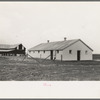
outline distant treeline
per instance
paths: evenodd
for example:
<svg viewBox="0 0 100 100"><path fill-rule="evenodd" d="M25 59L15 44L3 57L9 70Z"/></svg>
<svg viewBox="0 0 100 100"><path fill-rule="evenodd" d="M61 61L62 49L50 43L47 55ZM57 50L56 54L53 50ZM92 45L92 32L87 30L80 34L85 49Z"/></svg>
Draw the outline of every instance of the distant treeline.
<svg viewBox="0 0 100 100"><path fill-rule="evenodd" d="M100 54L93 54L93 59L100 59Z"/></svg>

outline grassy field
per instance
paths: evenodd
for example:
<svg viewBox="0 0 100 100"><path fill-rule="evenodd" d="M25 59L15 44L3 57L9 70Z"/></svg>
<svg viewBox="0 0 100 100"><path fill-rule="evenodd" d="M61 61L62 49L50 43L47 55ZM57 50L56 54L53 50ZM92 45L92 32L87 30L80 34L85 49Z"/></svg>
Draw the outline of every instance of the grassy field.
<svg viewBox="0 0 100 100"><path fill-rule="evenodd" d="M44 60L38 60L43 63L37 63L34 59L28 58L27 58L23 60L23 57L0 57L0 81L100 81L100 61L83 61L79 62L73 61L75 62L69 62L53 61L48 60L43 62L42 61Z"/></svg>

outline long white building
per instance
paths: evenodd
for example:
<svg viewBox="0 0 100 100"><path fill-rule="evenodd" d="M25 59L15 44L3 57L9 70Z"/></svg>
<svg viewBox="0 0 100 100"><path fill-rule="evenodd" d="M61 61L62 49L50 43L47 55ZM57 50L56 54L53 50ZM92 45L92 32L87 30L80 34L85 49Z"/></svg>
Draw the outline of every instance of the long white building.
<svg viewBox="0 0 100 100"><path fill-rule="evenodd" d="M29 49L28 52L29 55L35 58L41 58L45 59L45 58L53 60L53 59L57 60L68 61L73 61L88 60L92 60L92 54L93 50L86 44L81 40L80 39L66 40L66 38L64 38L64 41L50 42L49 41L46 43L42 43L36 46Z"/></svg>

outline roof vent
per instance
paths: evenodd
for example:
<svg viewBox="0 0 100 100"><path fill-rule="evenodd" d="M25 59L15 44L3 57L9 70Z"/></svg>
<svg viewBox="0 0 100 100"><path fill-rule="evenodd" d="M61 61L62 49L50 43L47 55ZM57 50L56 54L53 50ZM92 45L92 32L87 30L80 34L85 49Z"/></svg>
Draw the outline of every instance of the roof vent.
<svg viewBox="0 0 100 100"><path fill-rule="evenodd" d="M64 37L64 41L66 41L66 37Z"/></svg>
<svg viewBox="0 0 100 100"><path fill-rule="evenodd" d="M47 40L47 43L49 43L49 40Z"/></svg>

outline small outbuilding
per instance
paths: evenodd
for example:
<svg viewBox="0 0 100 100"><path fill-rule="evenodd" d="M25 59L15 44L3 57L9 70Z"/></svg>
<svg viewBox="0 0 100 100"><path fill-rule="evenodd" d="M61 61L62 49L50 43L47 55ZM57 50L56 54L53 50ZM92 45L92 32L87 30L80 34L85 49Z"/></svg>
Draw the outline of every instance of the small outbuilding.
<svg viewBox="0 0 100 100"><path fill-rule="evenodd" d="M86 44L80 39L65 40L67 39L65 37L63 41L51 42L48 41L47 43L42 43L36 46L29 49L28 52L29 55L35 58L40 58L47 59L45 58L53 60L56 59L54 60L69 61L77 61L88 60L92 60L92 54L93 50Z"/></svg>
<svg viewBox="0 0 100 100"><path fill-rule="evenodd" d="M0 56L21 56L25 55L26 48L21 44L16 44L12 45L6 44L0 44Z"/></svg>

